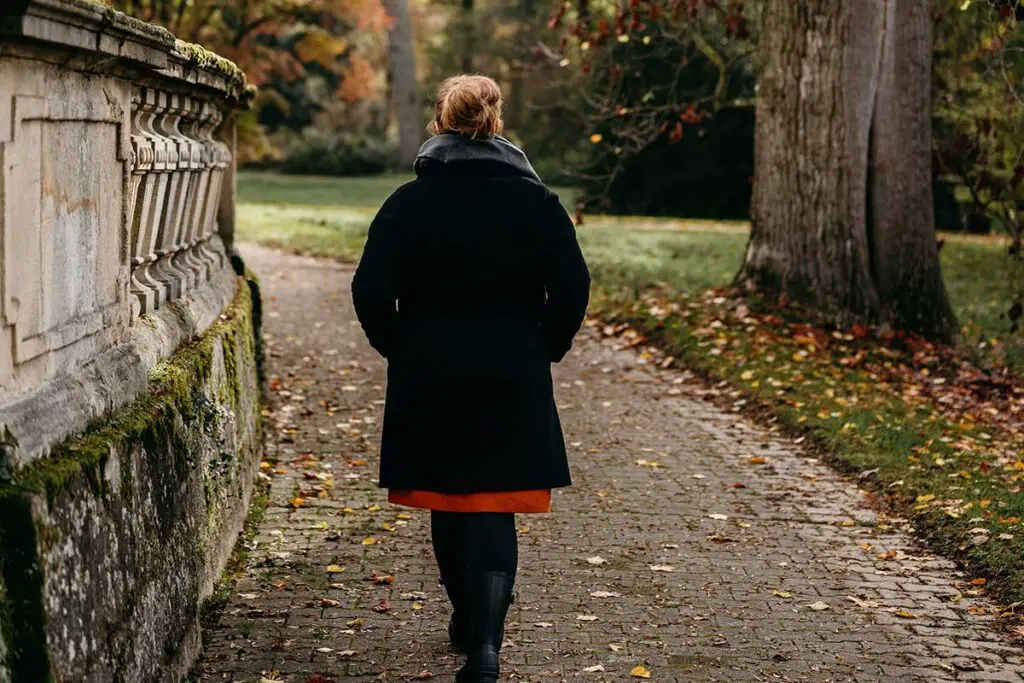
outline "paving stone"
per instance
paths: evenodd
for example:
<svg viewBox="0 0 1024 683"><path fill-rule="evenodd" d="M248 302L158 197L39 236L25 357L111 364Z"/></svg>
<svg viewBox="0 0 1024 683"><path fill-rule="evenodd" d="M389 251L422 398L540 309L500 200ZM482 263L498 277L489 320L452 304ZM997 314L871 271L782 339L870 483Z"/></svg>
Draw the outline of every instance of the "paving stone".
<svg viewBox="0 0 1024 683"><path fill-rule="evenodd" d="M929 554L904 533L904 521L880 517L867 506L865 494L792 443L706 401L707 388L684 371L658 369L656 352L622 348L588 327L554 375L576 485L554 494L552 515L520 515L520 575L504 652L504 676L513 681L626 681L637 664L651 669L651 681L1023 681L1024 652L994 627L993 606L983 597L961 595L962 576L952 563ZM391 507L375 485L378 433L383 407L385 363L369 349L353 316L349 288L351 267L243 245L246 261L262 276L268 373L274 386L267 422L267 461L274 463L269 505L238 582L219 620L204 632L205 655L198 668L202 681L405 681L429 671L433 680L450 681L460 662L446 644L447 607L429 545L429 513ZM597 590L614 591L618 597L593 598ZM651 566L670 565L673 571L652 571Z"/></svg>

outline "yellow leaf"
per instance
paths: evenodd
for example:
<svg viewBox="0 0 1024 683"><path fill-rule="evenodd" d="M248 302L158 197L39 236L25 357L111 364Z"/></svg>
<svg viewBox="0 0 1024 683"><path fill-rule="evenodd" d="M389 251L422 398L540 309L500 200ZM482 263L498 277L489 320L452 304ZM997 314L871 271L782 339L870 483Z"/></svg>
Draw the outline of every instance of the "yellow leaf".
<svg viewBox="0 0 1024 683"><path fill-rule="evenodd" d="M787 599L792 597L792 593L786 591L774 590L773 593L775 595L782 598L787 598Z"/></svg>
<svg viewBox="0 0 1024 683"><path fill-rule="evenodd" d="M377 539L371 536L366 538L362 541L362 545L366 546L373 545L374 545L378 543Z"/></svg>
<svg viewBox="0 0 1024 683"><path fill-rule="evenodd" d="M595 133L590 136L590 142L593 144L597 144L601 142L603 137L600 133Z"/></svg>
<svg viewBox="0 0 1024 683"><path fill-rule="evenodd" d="M290 502L291 506L295 508L301 507L305 505L305 500L300 497L294 497Z"/></svg>
<svg viewBox="0 0 1024 683"><path fill-rule="evenodd" d="M334 564L327 566L327 573L343 573L346 569L345 567Z"/></svg>
<svg viewBox="0 0 1024 683"><path fill-rule="evenodd" d="M419 602L413 602L412 605L412 609L415 610L422 610L423 608L423 604Z"/></svg>
<svg viewBox="0 0 1024 683"><path fill-rule="evenodd" d="M638 665L632 669L630 673L632 677L637 678L641 678L646 679L651 678L651 673L649 669L641 665Z"/></svg>
<svg viewBox="0 0 1024 683"><path fill-rule="evenodd" d="M397 515L397 519L402 520L409 520L412 518L410 514L404 513L400 513Z"/></svg>
<svg viewBox="0 0 1024 683"><path fill-rule="evenodd" d="M389 532L393 532L396 530L395 527L387 523L385 523L381 525L381 529Z"/></svg>
<svg viewBox="0 0 1024 683"><path fill-rule="evenodd" d="M312 526L313 529L321 530L325 530L329 528L329 524L325 521L322 521L317 523Z"/></svg>
<svg viewBox="0 0 1024 683"><path fill-rule="evenodd" d="M345 622L345 625L349 627L354 628L360 627L364 624L364 620L361 618L357 618Z"/></svg>
<svg viewBox="0 0 1024 683"><path fill-rule="evenodd" d="M377 505L371 505L368 509L369 512L375 512L381 510L381 507Z"/></svg>
<svg viewBox="0 0 1024 683"><path fill-rule="evenodd" d="M911 619L916 619L917 615L905 609L902 609L895 612L895 615L902 618Z"/></svg>
<svg viewBox="0 0 1024 683"><path fill-rule="evenodd" d="M264 470L268 470L272 468L272 464L266 461L261 461L260 464L260 469Z"/></svg>
<svg viewBox="0 0 1024 683"><path fill-rule="evenodd" d="M755 373L750 370L748 370L744 372L740 376L742 380L749 380L753 378Z"/></svg>

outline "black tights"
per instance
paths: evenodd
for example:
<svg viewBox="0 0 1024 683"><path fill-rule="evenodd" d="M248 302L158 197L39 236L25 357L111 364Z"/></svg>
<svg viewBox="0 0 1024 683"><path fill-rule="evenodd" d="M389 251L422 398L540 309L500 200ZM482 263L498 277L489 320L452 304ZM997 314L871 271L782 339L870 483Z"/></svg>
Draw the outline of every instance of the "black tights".
<svg viewBox="0 0 1024 683"><path fill-rule="evenodd" d="M497 571L515 575L518 561L517 536L513 513L450 512L431 511L431 534L434 551L443 579L445 572L478 571Z"/></svg>

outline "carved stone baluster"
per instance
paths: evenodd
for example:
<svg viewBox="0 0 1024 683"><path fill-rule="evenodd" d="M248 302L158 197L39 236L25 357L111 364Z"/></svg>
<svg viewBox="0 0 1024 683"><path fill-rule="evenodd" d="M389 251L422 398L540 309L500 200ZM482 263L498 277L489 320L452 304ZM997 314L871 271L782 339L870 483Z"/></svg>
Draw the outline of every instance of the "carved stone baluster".
<svg viewBox="0 0 1024 683"><path fill-rule="evenodd" d="M133 132L133 147L138 142L139 172L141 176L139 181L134 204L133 229L132 274L130 292L134 298L133 315L149 313L159 307L164 288L151 271L158 257L157 251L159 232L166 202L168 179L167 169L168 141L155 129L155 119L162 114L166 102L162 93L144 87L139 92L138 108L132 117L138 132ZM140 159L147 154L152 154L152 162L147 165Z"/></svg>
<svg viewBox="0 0 1024 683"><path fill-rule="evenodd" d="M222 249L213 249L208 241L218 234L216 222L225 173L232 160L232 153L228 145L214 137L214 132L223 120L223 113L218 109L214 109L209 126L204 129L205 143L211 146L213 157L213 167L211 171L211 186L207 194L207 201L204 207L203 226L204 246L203 251L212 268L222 268L225 264L225 255Z"/></svg>
<svg viewBox="0 0 1024 683"><path fill-rule="evenodd" d="M172 93L158 93L165 104L160 114L154 121L154 129L164 138L166 154L165 163L166 187L165 200L158 227L156 253L158 260L151 270L151 274L161 286L160 303L177 298L182 294L182 284L186 277L184 273L174 267L171 257L178 248L176 238L184 191L182 173L180 166L181 148L181 134L177 130L177 123L183 111L182 96Z"/></svg>
<svg viewBox="0 0 1024 683"><path fill-rule="evenodd" d="M187 245L178 258L182 268L187 270L195 281L202 282L209 278L209 269L198 252L197 246L201 240L201 219L205 197L209 184L211 160L210 151L202 140L201 129L212 105L205 101L194 100L189 117L183 129L192 144L191 180L186 215L186 223L183 242Z"/></svg>
<svg viewBox="0 0 1024 683"><path fill-rule="evenodd" d="M179 163L183 170L184 196L177 238L178 250L174 257L176 265L187 276L187 289L192 289L201 282L201 270L191 248L194 244L193 229L202 165L202 145L196 137L194 130L198 111L203 105L202 101L189 96L183 115L178 124L178 130L181 135L181 143L187 150Z"/></svg>

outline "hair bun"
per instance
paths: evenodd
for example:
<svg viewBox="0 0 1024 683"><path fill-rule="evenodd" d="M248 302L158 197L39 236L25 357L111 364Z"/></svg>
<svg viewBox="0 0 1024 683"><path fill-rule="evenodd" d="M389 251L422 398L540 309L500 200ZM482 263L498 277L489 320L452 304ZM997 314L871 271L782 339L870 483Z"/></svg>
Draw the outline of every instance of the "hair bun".
<svg viewBox="0 0 1024 683"><path fill-rule="evenodd" d="M479 75L459 75L445 80L438 90L435 108L435 117L429 128L432 134L454 133L473 138L488 138L500 135L503 130L502 111L502 95L499 87L493 79Z"/></svg>

